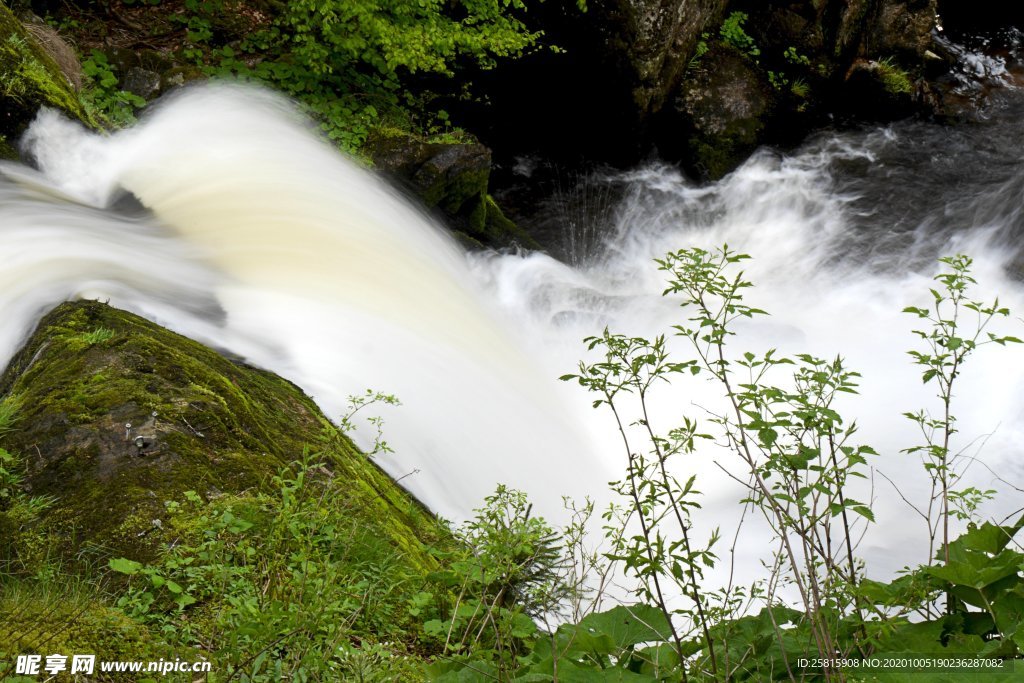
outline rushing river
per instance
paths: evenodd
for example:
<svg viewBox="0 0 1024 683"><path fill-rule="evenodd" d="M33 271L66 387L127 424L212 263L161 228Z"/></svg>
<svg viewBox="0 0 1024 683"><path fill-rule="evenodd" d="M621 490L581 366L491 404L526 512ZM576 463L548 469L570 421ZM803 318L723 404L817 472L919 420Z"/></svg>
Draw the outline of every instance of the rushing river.
<svg viewBox="0 0 1024 683"><path fill-rule="evenodd" d="M386 438L395 451L378 461L430 507L449 517L462 518L500 481L528 491L540 511L557 518L563 494L608 500L606 482L621 475L625 458L610 417L590 407L591 397L557 376L573 371L586 350L580 340L603 329L653 337L685 319L677 303L660 296L665 284L652 259L683 246L729 246L750 254L748 302L772 314L739 327L732 349L841 356L862 375L860 395L843 398L840 409L860 426L859 440L880 452L861 497L874 500L877 522L859 547L877 576L926 559L924 524L900 497L923 506L929 488L918 458L900 452L921 439L902 413L938 405L905 352L915 344L905 306L927 305L937 257L964 251L974 257L979 298L997 295L1015 313L1000 330L1023 337L1024 203L1024 98L1011 89L998 96L983 121L952 127L920 122L821 135L789 155L761 152L722 182L700 188L663 165L588 182L616 184L623 197L602 216L603 238L572 266L543 254L463 253L444 233L382 182L331 150L285 102L264 93L220 86L191 89L159 107L140 126L105 139L49 113L41 114L22 143L39 170L13 164L0 165L0 363L7 361L47 309L70 297L100 298L293 379L334 416L343 412L347 396L370 387L398 395L404 405L384 410ZM972 457L963 483L1001 492L982 512L1000 519L1022 506L1024 482L1024 348L985 348L969 361L955 393L959 449ZM696 471L706 505L695 526L705 537L714 523L727 532L738 519L740 493L721 470L742 471L734 456L712 445L676 464L680 475ZM702 420L722 402L713 384L699 377L661 388L654 398L653 426L667 431L685 414ZM739 547L751 577L767 549L754 523ZM673 340L673 350L684 357L686 345Z"/></svg>

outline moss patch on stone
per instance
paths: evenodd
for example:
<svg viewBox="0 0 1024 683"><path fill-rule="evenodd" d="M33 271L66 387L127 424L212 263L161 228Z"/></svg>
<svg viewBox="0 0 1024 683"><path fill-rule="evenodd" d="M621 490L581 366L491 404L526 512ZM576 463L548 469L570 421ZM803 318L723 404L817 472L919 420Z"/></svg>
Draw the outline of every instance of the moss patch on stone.
<svg viewBox="0 0 1024 683"><path fill-rule="evenodd" d="M144 562L156 557L175 532L162 522L166 515L165 501L178 500L191 489L208 498L262 488L279 469L308 451L322 454L336 477L347 483L354 510L418 570L434 566L422 543L436 539L436 520L343 437L299 388L273 374L230 359L140 317L96 302L64 303L46 316L0 379L0 396L15 397L22 407L16 430L5 436L3 446L22 460L27 493L54 499L33 530L33 539L48 538L49 551L36 549L40 555L59 555L66 565L104 566L110 557L125 557Z"/></svg>
<svg viewBox="0 0 1024 683"><path fill-rule="evenodd" d="M49 54L43 49L5 5L0 4L0 134L10 136L19 134L32 118L41 105L56 108L89 125L95 126L95 122L87 112L65 76Z"/></svg>
<svg viewBox="0 0 1024 683"><path fill-rule="evenodd" d="M20 156L17 150L10 143L5 136L0 135L0 160L17 160Z"/></svg>
<svg viewBox="0 0 1024 683"><path fill-rule="evenodd" d="M535 249L540 249L540 245L525 231L514 222L505 216L502 210L492 196L487 194L482 203L485 213L483 233L491 243L506 243L513 241L523 247Z"/></svg>
<svg viewBox="0 0 1024 683"><path fill-rule="evenodd" d="M16 655L23 654L47 655L54 653L65 654L99 654L98 659L130 661L180 657L196 660L200 659L200 652L171 652L157 643L146 629L120 611L105 604L91 587L81 584L69 585L57 586L49 583L21 582L4 585L0 595L0 645L0 680L9 680L7 676L12 675ZM138 674L120 673L101 673L97 666L92 680L108 682L135 681Z"/></svg>

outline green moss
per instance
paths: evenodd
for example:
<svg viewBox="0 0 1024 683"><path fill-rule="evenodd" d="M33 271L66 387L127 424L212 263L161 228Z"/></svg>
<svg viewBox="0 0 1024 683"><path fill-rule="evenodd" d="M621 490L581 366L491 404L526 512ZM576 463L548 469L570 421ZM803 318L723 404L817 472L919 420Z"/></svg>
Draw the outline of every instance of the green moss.
<svg viewBox="0 0 1024 683"><path fill-rule="evenodd" d="M54 107L77 119L95 127L95 123L54 61L25 30L20 22L5 5L0 4L0 111L3 115L2 133L15 134L30 120L40 106Z"/></svg>
<svg viewBox="0 0 1024 683"><path fill-rule="evenodd" d="M18 160L20 155L17 150L8 140L5 135L0 135L0 160Z"/></svg>
<svg viewBox="0 0 1024 683"><path fill-rule="evenodd" d="M888 59L877 61L877 72L879 80L886 92L896 96L903 95L907 95L913 92L913 85L909 73Z"/></svg>
<svg viewBox="0 0 1024 683"><path fill-rule="evenodd" d="M523 247L539 249L540 247L534 239L511 220L506 217L500 207L491 195L485 195L483 204L486 212L484 227L484 233L488 239L494 243L507 243L513 240Z"/></svg>
<svg viewBox="0 0 1024 683"><path fill-rule="evenodd" d="M63 578L59 585L53 581L0 583L0 613L6 616L0 620L0 680L5 680L17 654L97 654L104 660L156 660L162 657L183 656L182 652L172 653L158 645L146 629L106 603L103 597L88 586ZM100 674L97 669L95 679L99 681L135 681L135 675ZM197 652L190 658L199 659Z"/></svg>
<svg viewBox="0 0 1024 683"><path fill-rule="evenodd" d="M261 487L284 465L308 450L328 454L338 477L347 482L359 515L374 523L412 564L423 569L432 563L421 542L434 537L434 519L336 431L314 403L295 386L274 374L228 359L214 351L134 315L94 302L65 303L46 316L0 380L0 396L18 395L23 407L18 429L5 436L4 447L25 457L25 480L33 495L53 496L54 502L34 528L35 539L43 538L67 563L105 564L106 558L122 556L142 561L152 560L174 535L162 522L166 514L164 501L179 500L188 489L209 497ZM143 449L136 448L135 438L144 437Z"/></svg>

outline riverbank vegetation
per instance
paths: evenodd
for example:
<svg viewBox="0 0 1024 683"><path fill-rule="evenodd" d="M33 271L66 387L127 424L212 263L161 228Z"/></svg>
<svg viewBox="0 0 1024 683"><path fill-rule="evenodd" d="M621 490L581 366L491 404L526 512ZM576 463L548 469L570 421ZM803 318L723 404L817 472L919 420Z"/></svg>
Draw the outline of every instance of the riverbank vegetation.
<svg viewBox="0 0 1024 683"><path fill-rule="evenodd" d="M81 97L99 117L114 126L129 124L152 96L197 78L216 77L263 83L295 98L342 149L357 155L373 130L388 129L430 137L462 137L439 101L474 97L470 75L540 47L541 31L528 28L523 20L529 6L521 0L500 4L474 1L373 3L320 0L286 3L251 3L228 0L147 0L66 7L48 17L48 22L78 45L85 84Z"/></svg>
<svg viewBox="0 0 1024 683"><path fill-rule="evenodd" d="M979 490L959 483L968 457L956 429L956 387L973 354L1004 352L1021 341L999 330L1011 313L997 302L978 299L969 258L946 258L926 303L905 311L920 322L909 356L935 394L935 404L907 414L923 438L900 454L878 452L857 440L856 423L838 412L839 397L856 394L858 374L839 358L734 351L735 324L766 315L744 301L752 285L740 269L747 256L726 249L683 249L657 261L667 280L666 295L681 303L680 323L665 333L685 339L693 352L675 359L664 336L649 340L606 330L585 341L595 359L564 378L593 394L595 408L610 413L622 434L623 476L611 485L618 501L605 511L567 501L569 524L557 529L534 515L525 494L500 486L465 525L426 527L404 503L365 479L375 469L333 430L254 485L233 491L183 489L165 496L145 526L161 541L155 552L105 551L87 543L68 557L66 535L46 519L75 501L75 490L27 491L31 455L15 447L27 407L9 392L0 414L5 446L0 463L0 528L4 529L0 674L12 678L13 654L63 648L92 649L108 659L204 659L215 663L210 680L515 681L631 681L900 680L911 670L922 681L969 680L981 668L991 680L1010 680L1023 652L1024 558L1017 539L1024 517L986 521L978 516L982 502L1013 491ZM877 518L863 479L881 459L917 457L931 493L925 501L906 500L927 541L928 555L890 579L879 580L857 552L865 527L894 522ZM763 574L747 586L733 581L737 529L703 528L695 520L702 496L692 460L713 443L731 455L719 461L745 490L735 503L768 526L762 549ZM662 382L710 381L719 386L726 410L654 424L650 391ZM105 334L86 335L51 321L53 340L94 356L124 343L117 312L90 311L103 317ZM609 586L625 579L631 597L612 599ZM595 527L604 528L600 551L595 549Z"/></svg>

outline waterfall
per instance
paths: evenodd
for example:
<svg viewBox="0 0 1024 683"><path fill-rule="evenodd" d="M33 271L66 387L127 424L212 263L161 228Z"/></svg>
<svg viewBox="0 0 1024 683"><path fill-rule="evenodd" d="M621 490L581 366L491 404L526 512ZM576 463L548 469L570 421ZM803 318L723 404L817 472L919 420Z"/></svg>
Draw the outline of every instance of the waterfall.
<svg viewBox="0 0 1024 683"><path fill-rule="evenodd" d="M279 373L303 387L332 416L344 410L345 397L369 387L398 395L404 405L385 414L387 439L396 452L379 458L380 465L402 480L425 504L449 517L462 518L499 482L529 491L539 511L557 519L562 494L608 501L607 482L622 475L625 460L613 424L579 388L556 380L586 355L581 339L608 326L612 331L652 337L685 320L676 302L661 296L664 284L652 259L679 247L728 245L750 254L748 302L772 314L739 327L732 349L841 356L862 375L860 396L844 398L840 409L860 426L859 440L881 453L871 465L902 486L899 495L881 475L870 480L862 498L874 498L878 521L860 546L874 574L926 560L923 527L899 496L920 502L928 483L917 458L900 451L921 441L902 413L936 405L905 352L915 344L905 306L926 304L936 256L962 251L975 257L981 297L999 296L1016 314L1006 329L1022 325L1024 290L1012 274L1019 261L1022 166L1007 143L983 150L977 140L998 128L1006 143L1024 136L1014 125L962 132L922 123L821 136L787 157L763 151L718 184L695 186L670 167L651 165L619 176L627 195L610 213L605 243L571 266L542 254L464 253L427 218L370 172L334 152L284 100L264 92L224 85L190 88L157 108L137 127L105 138L43 111L22 143L39 171L13 164L0 165L0 309L7 323L0 332L0 357L6 362L46 308L70 297L100 298ZM982 512L998 516L1013 511L1013 491L994 477L1024 483L1019 447L1024 435L1024 349L981 350L964 371L954 404L963 449L979 458L963 481L1005 493ZM739 492L719 467L739 472L739 463L724 449L710 444L677 465L680 475L696 471L705 506L695 522L702 535L737 521ZM653 399L655 427L667 431L684 413L703 420L722 400L711 383L700 377L660 389ZM938 142L974 155L970 170L960 161L947 170ZM753 576L762 552L754 525L742 555ZM686 354L686 344L671 340L673 353Z"/></svg>

